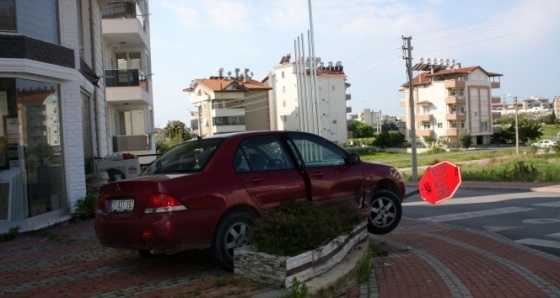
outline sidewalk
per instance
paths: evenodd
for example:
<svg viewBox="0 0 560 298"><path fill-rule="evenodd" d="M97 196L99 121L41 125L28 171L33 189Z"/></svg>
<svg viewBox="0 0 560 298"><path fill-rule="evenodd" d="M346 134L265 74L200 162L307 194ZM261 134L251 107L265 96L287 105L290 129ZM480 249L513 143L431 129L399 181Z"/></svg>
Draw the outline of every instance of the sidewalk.
<svg viewBox="0 0 560 298"><path fill-rule="evenodd" d="M237 280L233 274L219 270L211 261L207 251L195 251L169 256L142 258L134 251L105 248L100 246L94 234L93 221L89 220L54 227L31 233L20 234L15 240L0 243L0 296L5 297L246 297L277 297L287 292L263 285ZM560 297L560 258L534 250L490 233L476 231L439 223L433 223L407 218L403 218L400 226L390 234L381 236L370 235L370 245L374 254L372 261L372 274L366 282L357 284L342 297ZM463 182L462 188L492 187L496 189L511 189L519 191L560 191L560 185L525 183L520 184L478 183Z"/></svg>

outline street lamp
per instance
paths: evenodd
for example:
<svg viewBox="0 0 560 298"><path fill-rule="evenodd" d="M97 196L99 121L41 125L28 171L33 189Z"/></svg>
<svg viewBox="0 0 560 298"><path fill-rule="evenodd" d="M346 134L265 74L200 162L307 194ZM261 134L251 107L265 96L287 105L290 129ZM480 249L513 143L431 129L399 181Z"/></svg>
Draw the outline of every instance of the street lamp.
<svg viewBox="0 0 560 298"><path fill-rule="evenodd" d="M516 155L519 155L519 139L518 120L518 109L517 102L517 98L515 95L514 99L515 113L515 133L516 151Z"/></svg>

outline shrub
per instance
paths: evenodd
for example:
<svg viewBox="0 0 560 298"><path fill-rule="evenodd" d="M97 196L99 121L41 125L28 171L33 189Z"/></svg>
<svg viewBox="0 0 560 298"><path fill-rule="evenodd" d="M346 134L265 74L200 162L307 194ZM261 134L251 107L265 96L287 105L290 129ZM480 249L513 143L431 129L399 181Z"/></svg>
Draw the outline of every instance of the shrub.
<svg viewBox="0 0 560 298"><path fill-rule="evenodd" d="M294 256L309 250L315 249L327 243L338 236L350 232L353 228L364 220L363 216L359 214L356 210L339 210L320 206L309 201L292 200L288 200L276 208L266 212L263 216L256 220L255 224L252 230L252 237L253 245L257 251L275 255L288 256Z"/></svg>
<svg viewBox="0 0 560 298"><path fill-rule="evenodd" d="M8 232L4 233L0 233L0 242L3 242L15 239L16 236L19 232L20 227L18 226L17 226L9 229Z"/></svg>
<svg viewBox="0 0 560 298"><path fill-rule="evenodd" d="M84 198L80 198L76 201L74 205L75 207L75 211L72 215L72 220L76 220L77 218L84 219L89 219L95 217L95 201L97 193L95 192L88 192Z"/></svg>

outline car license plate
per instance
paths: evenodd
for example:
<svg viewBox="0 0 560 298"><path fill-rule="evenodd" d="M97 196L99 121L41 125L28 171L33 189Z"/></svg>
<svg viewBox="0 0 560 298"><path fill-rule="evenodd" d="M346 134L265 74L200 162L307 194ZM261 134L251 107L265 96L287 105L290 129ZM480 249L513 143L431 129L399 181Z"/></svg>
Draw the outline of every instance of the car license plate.
<svg viewBox="0 0 560 298"><path fill-rule="evenodd" d="M124 199L122 200L112 200L110 201L109 210L111 212L121 212L132 211L134 208L134 199Z"/></svg>

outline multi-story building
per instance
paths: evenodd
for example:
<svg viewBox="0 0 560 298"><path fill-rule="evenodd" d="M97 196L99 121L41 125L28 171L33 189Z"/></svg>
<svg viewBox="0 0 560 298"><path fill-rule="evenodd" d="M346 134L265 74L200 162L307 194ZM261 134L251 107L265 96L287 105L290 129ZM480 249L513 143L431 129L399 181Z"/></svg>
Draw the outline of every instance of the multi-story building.
<svg viewBox="0 0 560 298"><path fill-rule="evenodd" d="M109 152L125 152L138 155L140 164L147 164L155 159L155 155L153 97L150 41L149 0L110 1L102 7L104 73L106 89L108 134L110 139L109 146Z"/></svg>
<svg viewBox="0 0 560 298"><path fill-rule="evenodd" d="M344 143L348 140L347 119L347 113L351 113L351 107L347 107L347 101L352 98L346 92L349 85L342 64L338 62L334 64L330 62L325 66L321 59L316 57L316 75L311 75L309 64L302 66L290 61L290 54L281 59L281 63L274 67L274 71L268 76L268 83L272 88L270 98L271 128L277 130L295 130L315 133L340 144ZM316 99L305 95L316 93ZM316 79L316 85L312 81Z"/></svg>
<svg viewBox="0 0 560 298"><path fill-rule="evenodd" d="M76 200L86 195L86 174L91 171L91 161L93 157L106 155L108 151L107 127L105 121L106 114L105 85L100 79L103 75L101 6L109 1L91 0L22 0L18 1L0 1L0 20L0 233L18 225L22 231L34 229L69 218Z"/></svg>
<svg viewBox="0 0 560 298"><path fill-rule="evenodd" d="M250 130L270 130L269 100L268 95L270 88L267 84L252 79L253 74L246 68L242 74L237 67L234 74L230 70L226 75L221 67L217 76L212 76L207 79L199 79L193 80L188 88L183 90L188 93L190 103L194 105L195 110L191 112L191 126L194 132L201 136L205 136Z"/></svg>
<svg viewBox="0 0 560 298"><path fill-rule="evenodd" d="M556 119L560 119L560 96L555 96L553 100L553 110L556 117Z"/></svg>
<svg viewBox="0 0 560 298"><path fill-rule="evenodd" d="M457 141L461 131L468 131L472 137L474 145L483 144L490 144L493 132L492 125L492 104L499 102L501 98L492 96L492 90L500 87L499 78L503 75L495 73L488 72L479 66L465 67L458 65L447 66L442 64L436 65L427 65L417 64L414 69L421 71L413 80L413 91L415 123L411 123L411 117L409 109L410 90L409 83L403 84L401 90L405 95L405 100L400 102L401 107L406 107L406 117L407 137L410 138L410 127L415 126L417 138L431 136L437 140L441 137L446 137L452 142Z"/></svg>

